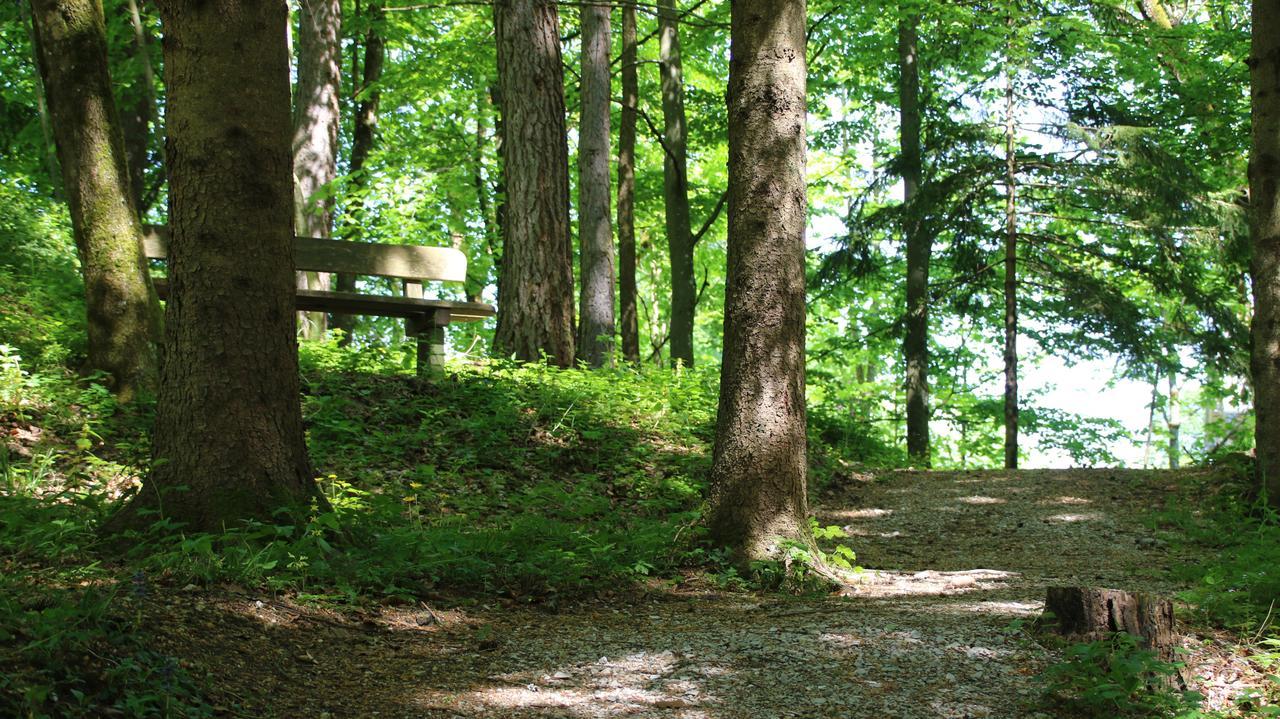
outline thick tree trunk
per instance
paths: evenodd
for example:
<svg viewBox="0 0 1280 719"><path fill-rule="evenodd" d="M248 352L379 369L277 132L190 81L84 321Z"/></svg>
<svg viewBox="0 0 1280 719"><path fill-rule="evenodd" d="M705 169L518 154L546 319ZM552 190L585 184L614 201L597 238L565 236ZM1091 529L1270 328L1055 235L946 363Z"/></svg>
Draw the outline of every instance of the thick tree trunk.
<svg viewBox="0 0 1280 719"><path fill-rule="evenodd" d="M638 101L637 46L636 9L633 3L624 3L621 8L622 22L621 76L622 104L620 116L618 163L618 189L617 212L619 258L620 324L622 355L628 363L639 365L640 361L636 275L635 214L635 156Z"/></svg>
<svg viewBox="0 0 1280 719"><path fill-rule="evenodd" d="M340 113L341 42L341 0L302 0L299 6L297 45L297 83L294 101L293 172L297 195L297 233L302 236L326 238L332 236L333 202L327 187L335 180ZM321 312L300 313L301 333L304 339L323 339L326 329L326 315ZM329 290L330 279L326 273L306 272L298 275L298 287L316 290Z"/></svg>
<svg viewBox="0 0 1280 719"><path fill-rule="evenodd" d="M376 2L369 5L367 11L369 26L364 37L364 59L361 78L352 77L353 83L359 83L357 112L353 122L354 127L349 167L351 182L351 194L355 197L351 213L355 227L353 234L360 234L366 192L369 185L366 163L375 143L380 95L379 84L384 64L385 46L381 31L383 12L381 4ZM333 315L331 325L343 332L340 344L349 345L354 327L354 315ZM339 274L335 278L338 292L354 292L356 288L354 275Z"/></svg>
<svg viewBox="0 0 1280 719"><path fill-rule="evenodd" d="M918 61L918 15L907 13L899 21L900 105L900 145L903 187L904 218L903 229L906 248L906 335L904 341L906 372L906 421L908 454L913 464L930 467L928 376L929 357L928 352L929 269L932 241L925 233L920 208L915 204L922 177L920 91Z"/></svg>
<svg viewBox="0 0 1280 719"><path fill-rule="evenodd" d="M662 102L664 121L664 180L665 220L671 269L670 354L672 365L694 366L693 336L696 296L696 281L693 262L694 245L691 227L687 177L687 127L683 95L683 81L681 51L679 39L679 17L674 0L659 0L660 61Z"/></svg>
<svg viewBox="0 0 1280 719"><path fill-rule="evenodd" d="M566 367L574 362L573 251L569 228L569 202L568 159L562 67L557 7L551 0L497 0L494 4L499 79L504 139L503 145L506 206L503 219L504 244L499 284L498 319L494 342L496 354L528 362L540 361L544 354L551 363Z"/></svg>
<svg viewBox="0 0 1280 719"><path fill-rule="evenodd" d="M1250 60L1252 97L1252 140L1249 169L1252 258L1251 271L1254 305L1252 325L1252 382L1255 394L1255 428L1259 489L1264 492L1271 506L1280 508L1280 4L1272 0L1257 0L1252 7L1252 47Z"/></svg>
<svg viewBox="0 0 1280 719"><path fill-rule="evenodd" d="M216 531L246 518L279 522L273 514L285 506L305 511L308 501L319 501L308 462L301 420L292 260L294 203L292 171L289 68L286 40L288 10L284 2L162 0L159 4L165 29L164 77L167 90L170 238L169 255L170 299L167 306L165 347L154 439L154 470L136 501L192 529Z"/></svg>
<svg viewBox="0 0 1280 719"><path fill-rule="evenodd" d="M610 8L606 5L583 5L581 12L582 36L581 69L581 102L578 159L580 270L581 291L578 348L579 359L590 367L599 367L612 362L615 335L613 249L611 218L610 138L611 131L610 37Z"/></svg>
<svg viewBox="0 0 1280 719"><path fill-rule="evenodd" d="M1017 271L1017 246L1018 234L1017 211L1017 186L1015 97L1012 62L1006 71L1006 126L1005 130L1006 176L1006 205L1004 251L1004 387L1005 468L1015 470L1018 466L1019 414L1017 338L1018 334ZM1013 18L1010 14L1009 25L1012 33Z"/></svg>
<svg viewBox="0 0 1280 719"><path fill-rule="evenodd" d="M807 525L806 478L805 340L806 108L805 0L759 0L732 4L730 73L728 94L729 150L729 218L724 350L710 494L709 526L714 540L730 548L741 562L778 557L785 541L811 542Z"/></svg>
<svg viewBox="0 0 1280 719"><path fill-rule="evenodd" d="M109 373L114 391L124 401L154 384L156 369L155 341L159 339L161 323L158 300L151 285L141 243L141 228L130 190L122 136L108 74L104 15L100 0L32 0L32 6L42 80L46 91L64 188L67 197L85 287L88 327L88 367Z"/></svg>

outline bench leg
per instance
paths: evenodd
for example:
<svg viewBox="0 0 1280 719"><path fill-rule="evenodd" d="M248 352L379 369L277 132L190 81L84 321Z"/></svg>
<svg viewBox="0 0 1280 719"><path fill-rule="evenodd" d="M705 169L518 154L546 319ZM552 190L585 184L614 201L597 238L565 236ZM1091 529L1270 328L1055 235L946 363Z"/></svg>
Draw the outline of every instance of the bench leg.
<svg viewBox="0 0 1280 719"><path fill-rule="evenodd" d="M448 318L429 316L406 319L406 334L417 339L417 372L419 376L437 376L443 372L445 356L445 327L448 323Z"/></svg>

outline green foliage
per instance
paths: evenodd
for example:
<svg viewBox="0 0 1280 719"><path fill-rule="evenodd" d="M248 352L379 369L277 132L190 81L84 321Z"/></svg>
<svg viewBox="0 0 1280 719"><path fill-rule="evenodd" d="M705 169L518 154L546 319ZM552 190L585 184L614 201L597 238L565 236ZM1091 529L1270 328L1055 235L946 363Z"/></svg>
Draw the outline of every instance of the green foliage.
<svg viewBox="0 0 1280 719"><path fill-rule="evenodd" d="M1121 631L1104 640L1071 645L1066 649L1064 661L1048 668L1040 678L1044 684L1046 696L1058 707L1065 708L1076 716L1120 719L1125 718L1170 718L1188 719L1198 716L1202 696L1193 692L1175 692L1168 688L1167 682L1177 673L1178 665L1159 660L1154 652L1140 648L1139 638Z"/></svg>
<svg viewBox="0 0 1280 719"><path fill-rule="evenodd" d="M1153 515L1149 521L1156 528L1177 529L1168 539L1177 541L1178 537L1213 551L1214 561L1183 565L1177 568L1176 575L1192 586L1179 595L1208 623L1260 636L1275 629L1270 623L1276 597L1280 597L1280 574L1273 569L1280 565L1280 516L1253 497L1250 476L1224 468L1199 478L1189 478L1180 490L1185 496L1180 509Z"/></svg>

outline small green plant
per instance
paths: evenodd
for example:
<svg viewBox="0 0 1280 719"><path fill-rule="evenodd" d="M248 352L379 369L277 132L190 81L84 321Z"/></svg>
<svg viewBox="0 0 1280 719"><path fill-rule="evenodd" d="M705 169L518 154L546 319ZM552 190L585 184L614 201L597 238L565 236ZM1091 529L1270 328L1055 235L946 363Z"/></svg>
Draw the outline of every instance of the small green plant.
<svg viewBox="0 0 1280 719"><path fill-rule="evenodd" d="M1178 692L1170 689L1170 680L1176 675L1180 665L1160 660L1154 652L1140 647L1140 639L1127 633L1116 633L1105 639L1071 645L1066 649L1064 661L1049 667L1040 678L1045 688L1045 695L1055 706L1067 708L1079 716L1103 719L1156 719L1197 716L1203 696L1195 692Z"/></svg>
<svg viewBox="0 0 1280 719"><path fill-rule="evenodd" d="M21 367L21 359L16 349L8 345L0 344L0 411L21 411L29 384L29 374Z"/></svg>

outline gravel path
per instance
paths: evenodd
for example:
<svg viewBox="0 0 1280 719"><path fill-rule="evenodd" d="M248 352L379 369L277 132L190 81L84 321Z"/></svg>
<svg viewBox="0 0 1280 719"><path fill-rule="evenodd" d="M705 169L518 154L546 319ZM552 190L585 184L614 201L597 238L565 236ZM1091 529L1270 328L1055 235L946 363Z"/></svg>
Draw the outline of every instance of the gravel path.
<svg viewBox="0 0 1280 719"><path fill-rule="evenodd" d="M1046 585L1088 585L1168 592L1176 588L1165 575L1168 566L1191 557L1177 557L1136 518L1172 499L1171 473L1103 470L942 473L900 472L859 479L815 506L821 523L844 525L866 571L864 582L830 598L806 600L679 589L624 603L585 605L559 613L503 607L442 616L425 609L381 616L359 628L249 598L226 598L217 608L247 624L269 625L264 645L279 653L264 672L260 655L211 668L247 706L263 703L251 716L541 718L661 717L675 719L762 719L774 717L973 718L1050 717L1053 709L1037 705L1039 690L1033 678L1054 658L1018 627L1039 612ZM245 637L193 639L239 646ZM206 646L199 655L226 655L217 646Z"/></svg>

